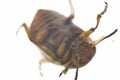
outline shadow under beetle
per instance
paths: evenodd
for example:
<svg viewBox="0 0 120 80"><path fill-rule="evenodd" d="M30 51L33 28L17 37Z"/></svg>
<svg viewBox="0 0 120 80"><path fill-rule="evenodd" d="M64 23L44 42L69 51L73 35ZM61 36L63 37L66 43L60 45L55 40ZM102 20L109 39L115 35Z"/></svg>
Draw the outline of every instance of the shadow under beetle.
<svg viewBox="0 0 120 80"><path fill-rule="evenodd" d="M93 33L97 28L99 24L100 20L102 16L106 11L108 6L107 2L105 2L105 6L106 5L103 11L99 14L98 13L96 20L97 18L96 26L86 31L83 30L71 22L74 17L74 10L72 5L71 0L69 0L70 8L71 8L71 12L70 16L66 17L62 15L57 12L50 10L46 10L42 9L38 10L34 18L30 27L30 29L24 22L20 28L23 27L24 27L25 30L29 39L40 49L43 51L44 59L40 61L40 64L47 61L47 62L51 62L60 65L62 65L66 68L60 73L59 77L60 76L67 73L68 69L75 68L76 70L75 80L77 80L78 72L78 68L79 68L87 64L92 58L95 54L96 50L96 45L103 40L111 36L117 32L117 29L111 33L109 35L100 37L98 40L94 41L89 37L91 33Z"/></svg>

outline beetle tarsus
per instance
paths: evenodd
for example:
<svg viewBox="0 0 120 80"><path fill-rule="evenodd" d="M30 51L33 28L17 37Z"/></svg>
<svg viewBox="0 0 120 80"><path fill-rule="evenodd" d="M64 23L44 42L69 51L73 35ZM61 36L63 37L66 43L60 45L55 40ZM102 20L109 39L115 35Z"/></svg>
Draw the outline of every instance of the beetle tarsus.
<svg viewBox="0 0 120 80"><path fill-rule="evenodd" d="M42 69L42 61L39 61L39 68L40 74L43 78Z"/></svg>
<svg viewBox="0 0 120 80"><path fill-rule="evenodd" d="M99 14L102 15L107 11L108 4L109 3L105 2L106 6L105 5L104 11L103 11Z"/></svg>
<svg viewBox="0 0 120 80"><path fill-rule="evenodd" d="M105 3L106 5L103 11L99 14L98 13L96 20L97 18L97 21L95 29L98 27L100 20L102 16L107 10L108 5L106 1Z"/></svg>

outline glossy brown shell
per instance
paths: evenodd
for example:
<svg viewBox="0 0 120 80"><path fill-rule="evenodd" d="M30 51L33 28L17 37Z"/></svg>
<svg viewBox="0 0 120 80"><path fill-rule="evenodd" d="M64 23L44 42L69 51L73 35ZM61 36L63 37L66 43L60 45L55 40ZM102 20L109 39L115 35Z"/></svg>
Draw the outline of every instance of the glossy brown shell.
<svg viewBox="0 0 120 80"><path fill-rule="evenodd" d="M54 11L48 10L39 10L35 16L35 17L31 25L30 29L31 41L46 53L44 54L50 57L46 57L48 60L58 64L63 65L66 67L73 68L80 67L84 65L90 61L94 55L95 53L95 47L92 48L90 44L88 42L78 38L79 35L84 32L84 31L72 23L70 19L65 17L62 15Z"/></svg>

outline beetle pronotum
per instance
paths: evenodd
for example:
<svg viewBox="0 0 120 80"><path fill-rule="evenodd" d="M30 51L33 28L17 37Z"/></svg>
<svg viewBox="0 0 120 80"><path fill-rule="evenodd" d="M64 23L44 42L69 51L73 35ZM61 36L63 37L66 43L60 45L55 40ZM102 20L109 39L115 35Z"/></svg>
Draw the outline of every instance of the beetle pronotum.
<svg viewBox="0 0 120 80"><path fill-rule="evenodd" d="M105 6L106 5L103 11L99 14L98 13L96 20L97 18L96 26L86 31L83 30L74 24L73 25L72 21L74 17L74 10L72 5L71 0L69 0L70 8L71 8L71 12L70 16L66 17L54 11L50 10L46 10L42 9L38 10L30 27L30 29L24 22L21 27L24 27L25 30L29 39L40 49L44 52L43 54L45 57L45 59L40 61L40 64L45 61L48 61L59 65L63 65L65 68L60 74L59 76L63 75L61 74L66 74L67 70L72 68L76 68L76 71L75 80L77 80L78 72L78 68L79 68L85 65L91 60L94 55L96 51L96 50L95 46L100 42L116 33L117 31L117 29L111 33L109 35L100 37L101 38L95 41L94 41L89 37L98 27L100 20L102 16L106 11L108 6L107 2L105 2Z"/></svg>

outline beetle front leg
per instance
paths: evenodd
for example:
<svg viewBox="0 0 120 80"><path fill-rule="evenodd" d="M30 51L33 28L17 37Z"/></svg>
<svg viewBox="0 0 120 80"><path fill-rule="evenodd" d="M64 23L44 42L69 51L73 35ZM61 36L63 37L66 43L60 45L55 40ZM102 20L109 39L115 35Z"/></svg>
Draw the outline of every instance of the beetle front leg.
<svg viewBox="0 0 120 80"><path fill-rule="evenodd" d="M78 68L76 68L75 80L77 80L78 74Z"/></svg>
<svg viewBox="0 0 120 80"><path fill-rule="evenodd" d="M94 32L97 28L99 24L100 20L102 16L107 10L108 5L106 1L105 3L106 5L104 9L101 13L97 15L97 19L96 17L97 20L95 28L92 28L88 30L83 33L81 33L83 34L79 36L82 37L84 39L88 38L90 34Z"/></svg>
<svg viewBox="0 0 120 80"><path fill-rule="evenodd" d="M62 71L59 75L59 78L62 74L66 74L68 70L68 68L66 68L63 70Z"/></svg>
<svg viewBox="0 0 120 80"><path fill-rule="evenodd" d="M105 5L104 11L103 11L99 14L98 14L96 19L97 19L96 27L95 27L93 31L98 27L100 20L102 16L107 10L108 5L107 2L105 2L106 6Z"/></svg>
<svg viewBox="0 0 120 80"><path fill-rule="evenodd" d="M66 74L68 70L68 68L66 68L60 73L59 78L62 74ZM78 74L78 68L76 68L75 80L77 80Z"/></svg>

